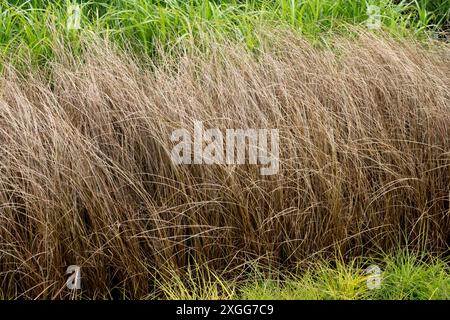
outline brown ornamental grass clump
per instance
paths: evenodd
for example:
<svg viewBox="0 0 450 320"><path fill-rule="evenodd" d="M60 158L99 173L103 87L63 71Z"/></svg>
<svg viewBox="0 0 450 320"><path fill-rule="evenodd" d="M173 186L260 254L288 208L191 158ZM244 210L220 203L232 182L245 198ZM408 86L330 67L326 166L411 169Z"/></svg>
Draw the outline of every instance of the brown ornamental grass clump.
<svg viewBox="0 0 450 320"><path fill-rule="evenodd" d="M143 297L155 288L154 275L169 270L181 273L192 263L200 263L231 277L246 261L254 260L278 268L290 268L309 258L336 254L351 257L392 250L402 246L437 252L448 250L450 229L450 46L443 44L425 48L412 42L402 42L385 37L361 34L358 39L335 41L333 48L318 48L294 35L278 33L259 53L253 53L234 43L212 42L206 54L162 53L157 63L132 57L100 41L85 41L81 55L73 57L68 49L59 49L57 57L43 70L16 71L7 65L0 79L0 291L2 297L63 298L67 296L65 270L69 264L82 267L83 295L90 298L106 296L116 288L127 297ZM171 132L179 127L192 131L194 121L202 121L207 128L274 128L279 130L280 144L279 173L268 176L260 175L259 165L175 165L171 160Z"/></svg>

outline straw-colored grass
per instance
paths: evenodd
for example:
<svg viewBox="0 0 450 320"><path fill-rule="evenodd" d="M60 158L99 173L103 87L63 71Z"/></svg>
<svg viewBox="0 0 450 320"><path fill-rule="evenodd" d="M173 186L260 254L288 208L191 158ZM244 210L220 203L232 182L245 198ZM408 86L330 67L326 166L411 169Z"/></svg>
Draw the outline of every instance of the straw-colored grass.
<svg viewBox="0 0 450 320"><path fill-rule="evenodd" d="M450 228L449 205L450 163L450 48L443 44L425 49L412 42L405 43L362 33L357 41L336 41L331 49L318 49L297 36L277 31L261 37L262 51L255 55L236 44L211 41L209 53L202 55L161 55L157 66L117 52L106 43L86 40L79 56L74 57L65 46L54 49L58 56L44 69L18 73L8 65L0 79L0 291L2 297L63 298L73 294L64 287L66 266L76 264L82 267L82 296L92 298L109 296L143 297L152 293L158 285L154 274L182 274L193 262L203 265L227 278L232 278L246 261L257 259L260 264L276 269L290 268L314 257L327 258L339 251L343 257L366 256L381 249L387 252L404 246L436 252L448 251ZM192 129L194 120L203 121L206 127L229 128L277 128L280 136L280 172L271 176L261 176L257 165L176 165L170 160L171 132L179 128Z"/></svg>

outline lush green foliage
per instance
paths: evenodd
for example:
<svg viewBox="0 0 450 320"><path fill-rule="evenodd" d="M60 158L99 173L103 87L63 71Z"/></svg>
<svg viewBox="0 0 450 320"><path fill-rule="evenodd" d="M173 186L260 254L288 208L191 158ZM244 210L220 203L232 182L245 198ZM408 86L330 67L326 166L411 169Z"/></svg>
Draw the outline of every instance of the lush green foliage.
<svg viewBox="0 0 450 320"><path fill-rule="evenodd" d="M211 271L205 272L204 267L200 273L200 268L190 268L183 279L178 275L172 275L160 283L162 297L170 299L247 299L251 300L282 299L306 299L310 300L323 299L382 299L409 300L450 299L450 271L448 262L436 258L422 259L415 255L403 253L392 256L387 256L381 260L359 259L346 263L339 261L332 264L325 261L312 264L307 270L285 276L286 272L281 273L253 268L252 272L244 277L245 281L225 281ZM379 287L371 288L367 285L370 275L366 272L366 268L370 263L379 266L381 270Z"/></svg>
<svg viewBox="0 0 450 320"><path fill-rule="evenodd" d="M383 28L400 35L411 34L421 36L443 28L448 22L450 7L449 0L405 0L395 3L391 0L241 0L187 0L109 0L81 1L81 30L67 30L68 10L69 5L76 2L66 1L32 0L4 0L0 6L0 54L16 57L31 55L34 59L39 61L52 55L52 44L63 39L76 41L79 34L92 32L114 40L121 44L130 43L151 54L155 48L155 43L163 43L168 49L183 39L197 44L209 34L231 38L244 42L250 47L258 45L253 31L261 26L274 25L282 25L291 27L314 39L322 39L332 32L343 32L351 25L364 25L367 20L367 5L376 5L380 7Z"/></svg>

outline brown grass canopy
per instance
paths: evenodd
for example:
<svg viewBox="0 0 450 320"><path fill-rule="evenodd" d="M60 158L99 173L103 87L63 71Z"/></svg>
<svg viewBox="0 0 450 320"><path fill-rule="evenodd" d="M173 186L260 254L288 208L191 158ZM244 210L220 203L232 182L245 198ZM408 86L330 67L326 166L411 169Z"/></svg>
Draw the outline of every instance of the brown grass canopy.
<svg viewBox="0 0 450 320"><path fill-rule="evenodd" d="M46 70L18 73L11 67L6 68L0 79L0 291L3 296L13 296L57 298L66 295L64 272L69 264L83 267L83 292L90 297L105 295L113 288L122 288L129 297L141 297L153 289L152 274L165 268L180 270L193 261L205 263L217 270L230 270L246 261L259 258L279 267L289 267L316 254L340 252L348 257L392 250L402 245L438 252L448 250L450 229L450 48L445 45L425 49L417 45L364 35L358 41L337 41L333 50L317 48L298 38L287 35L255 56L237 45L213 43L209 53L201 56L180 54L175 60L165 56L153 69L103 45L91 43L78 60L63 52ZM193 129L193 121L201 121L209 128L274 128L280 131L280 169L276 175L262 176L257 165L175 165L170 158L172 131L179 128Z"/></svg>

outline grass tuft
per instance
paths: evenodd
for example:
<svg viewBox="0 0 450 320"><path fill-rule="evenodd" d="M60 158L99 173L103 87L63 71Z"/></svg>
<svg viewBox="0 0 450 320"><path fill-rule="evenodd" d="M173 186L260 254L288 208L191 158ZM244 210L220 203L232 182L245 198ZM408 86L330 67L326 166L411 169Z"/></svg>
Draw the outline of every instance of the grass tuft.
<svg viewBox="0 0 450 320"><path fill-rule="evenodd" d="M235 279L238 267L259 258L259 263L273 270L290 270L305 261L333 258L338 251L347 260L383 250L388 253L400 247L440 253L448 252L450 228L449 211L450 159L449 114L450 50L447 44L430 43L427 49L416 43L360 31L356 40L338 39L328 48L317 47L297 34L280 30L257 35L262 47L256 56L244 45L222 39L210 40L208 53L160 50L158 65L148 58L140 61L102 40L82 39L78 56L62 43L52 49L55 58L44 67L33 68L30 60L20 72L7 63L0 80L0 270L1 296L29 298L68 298L74 294L65 288L65 271L68 265L80 265L83 275L81 297L144 297L159 291L166 297L176 297L175 287L186 297L227 297L236 292L220 279ZM184 127L191 132L197 119L212 128L277 128L280 133L280 171L274 176L261 177L258 165L176 165L170 160L171 131ZM446 294L446 273L424 267L415 260L388 263L387 292L398 298L441 297ZM339 264L330 269L325 265L305 279L315 284L307 297L346 298L365 297L362 274ZM191 293L191 281L184 282L183 273L202 280L200 293ZM176 282L165 288L154 274L169 267L167 276ZM279 294L268 284L267 294Z"/></svg>

